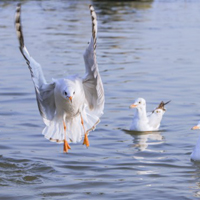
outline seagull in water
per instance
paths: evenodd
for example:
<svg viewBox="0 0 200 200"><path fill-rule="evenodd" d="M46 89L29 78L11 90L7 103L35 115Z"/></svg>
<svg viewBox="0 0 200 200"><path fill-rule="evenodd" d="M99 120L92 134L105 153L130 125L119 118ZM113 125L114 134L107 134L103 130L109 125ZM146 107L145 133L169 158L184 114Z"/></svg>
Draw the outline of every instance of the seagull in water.
<svg viewBox="0 0 200 200"><path fill-rule="evenodd" d="M169 101L165 103L162 101L156 109L149 113L146 112L146 103L145 99L141 98L139 98L135 100L135 101L131 106L130 104L130 108L136 108L136 111L131 125L130 130L139 131L154 131L159 130L160 124L163 116L166 110L164 107L164 106L170 102L171 101Z"/></svg>
<svg viewBox="0 0 200 200"><path fill-rule="evenodd" d="M31 74L31 77L35 88L36 98L40 114L41 115L46 126L42 132L45 137L51 141L62 143L64 142L64 152L68 152L68 150L72 148L68 145L71 142L75 143L80 142L84 136L83 144L88 147L89 145L88 135L90 131L95 129L96 125L100 122L100 118L103 113L104 107L104 90L96 59L97 24L97 18L93 6L89 6L92 22L92 35L91 40L83 55L84 58L86 74L82 79L76 75L69 76L61 79L52 80L52 83L47 83L43 74L41 66L30 55L24 43L21 21L21 5L18 3L16 10L15 25L18 39L20 44L19 48L22 54L25 59Z"/></svg>
<svg viewBox="0 0 200 200"><path fill-rule="evenodd" d="M199 138L196 145L193 150L192 154L191 155L191 160L196 161L200 161L200 136ZM200 129L200 120L197 125L193 127L192 126L192 130Z"/></svg>

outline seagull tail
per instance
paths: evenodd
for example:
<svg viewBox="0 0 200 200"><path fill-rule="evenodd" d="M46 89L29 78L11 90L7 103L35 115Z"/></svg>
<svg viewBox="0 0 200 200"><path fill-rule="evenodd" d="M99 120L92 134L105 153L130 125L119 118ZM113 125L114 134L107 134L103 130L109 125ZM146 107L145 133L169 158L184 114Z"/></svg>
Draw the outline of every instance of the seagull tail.
<svg viewBox="0 0 200 200"><path fill-rule="evenodd" d="M70 119L66 118L64 122L63 123L63 119L64 118L55 116L53 120L45 122L46 126L43 130L42 134L43 134L45 138L53 142L62 143L63 143L65 139L70 143L72 142L74 143L81 142L81 141L84 136L85 132L84 133L84 127L86 129L85 130L88 136L89 132L95 129L96 125L100 122L99 117L89 111L88 107L84 108L82 112L75 117ZM81 124L81 115L82 115L84 126ZM64 124L65 122L66 127L66 131L64 128Z"/></svg>
<svg viewBox="0 0 200 200"><path fill-rule="evenodd" d="M42 133L46 139L50 140L51 141L59 143L63 143L65 138L64 132L64 128L63 121L61 117L60 118L56 116L51 121L47 121L45 122L46 126L43 130Z"/></svg>
<svg viewBox="0 0 200 200"><path fill-rule="evenodd" d="M78 143L76 142L81 142L86 132L88 136L89 134L89 132L95 129L97 124L99 123L99 117L98 117L90 112L88 107L85 107L82 111L81 113L80 113L75 117L69 120L67 120L65 121L67 129L67 138L69 142ZM81 119L81 115L83 120L83 124L82 126ZM85 132L84 131L85 128Z"/></svg>

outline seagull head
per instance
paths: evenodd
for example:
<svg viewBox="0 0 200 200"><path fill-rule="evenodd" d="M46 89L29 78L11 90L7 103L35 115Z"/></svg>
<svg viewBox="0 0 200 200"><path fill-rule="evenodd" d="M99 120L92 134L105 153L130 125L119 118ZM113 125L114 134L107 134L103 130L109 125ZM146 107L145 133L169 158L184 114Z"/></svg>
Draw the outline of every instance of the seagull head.
<svg viewBox="0 0 200 200"><path fill-rule="evenodd" d="M73 77L69 77L66 79L62 79L57 81L57 86L59 94L61 95L65 102L69 102L72 103L76 102L79 97L81 98L80 94L81 92L81 88L79 86L79 82L77 81L79 81L75 76Z"/></svg>
<svg viewBox="0 0 200 200"><path fill-rule="evenodd" d="M197 125L193 127L192 126L192 130L200 129L200 120Z"/></svg>
<svg viewBox="0 0 200 200"><path fill-rule="evenodd" d="M137 98L131 106L130 104L130 108L134 108L141 109L146 107L146 103L145 99L141 98Z"/></svg>
<svg viewBox="0 0 200 200"><path fill-rule="evenodd" d="M155 115L160 116L162 117L166 110L167 109L162 109L158 108L156 109L153 111L152 111Z"/></svg>
<svg viewBox="0 0 200 200"><path fill-rule="evenodd" d="M74 89L70 87L71 88L65 88L63 92L63 96L66 100L71 102L72 104L72 101L75 95L75 90Z"/></svg>

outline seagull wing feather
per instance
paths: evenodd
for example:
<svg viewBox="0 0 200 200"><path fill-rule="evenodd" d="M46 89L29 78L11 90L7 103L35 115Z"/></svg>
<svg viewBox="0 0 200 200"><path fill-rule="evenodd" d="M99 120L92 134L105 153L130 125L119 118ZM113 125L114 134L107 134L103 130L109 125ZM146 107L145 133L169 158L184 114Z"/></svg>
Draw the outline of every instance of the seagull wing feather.
<svg viewBox="0 0 200 200"><path fill-rule="evenodd" d="M83 86L85 94L86 99L88 103L90 110L94 110L98 113L99 117L103 112L104 106L105 97L104 99L104 90L103 85L100 74L98 69L98 65L96 59L96 51L97 31L97 19L96 14L94 8L90 5L89 7L91 15L92 23L92 35L91 40L88 46L85 51L84 56L83 54L85 65L86 73L84 78L83 79Z"/></svg>
<svg viewBox="0 0 200 200"><path fill-rule="evenodd" d="M22 54L25 59L31 74L31 78L32 78L34 84L37 102L40 113L44 120L52 120L53 117L55 113L55 106L54 93L55 83L47 84L43 74L42 69L39 63L36 62L30 55L24 43L24 39L22 30L21 19L21 6L22 5L18 4L16 9L15 24L16 31L19 42L19 48Z"/></svg>

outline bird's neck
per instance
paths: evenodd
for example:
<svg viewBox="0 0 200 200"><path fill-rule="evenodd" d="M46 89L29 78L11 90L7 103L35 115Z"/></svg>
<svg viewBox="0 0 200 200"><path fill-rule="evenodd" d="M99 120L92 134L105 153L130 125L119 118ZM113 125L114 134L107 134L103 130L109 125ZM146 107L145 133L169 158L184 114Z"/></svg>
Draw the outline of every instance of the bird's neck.
<svg viewBox="0 0 200 200"><path fill-rule="evenodd" d="M147 120L146 107L141 107L143 108L138 108L136 111L136 115L137 115L139 119L146 120Z"/></svg>

